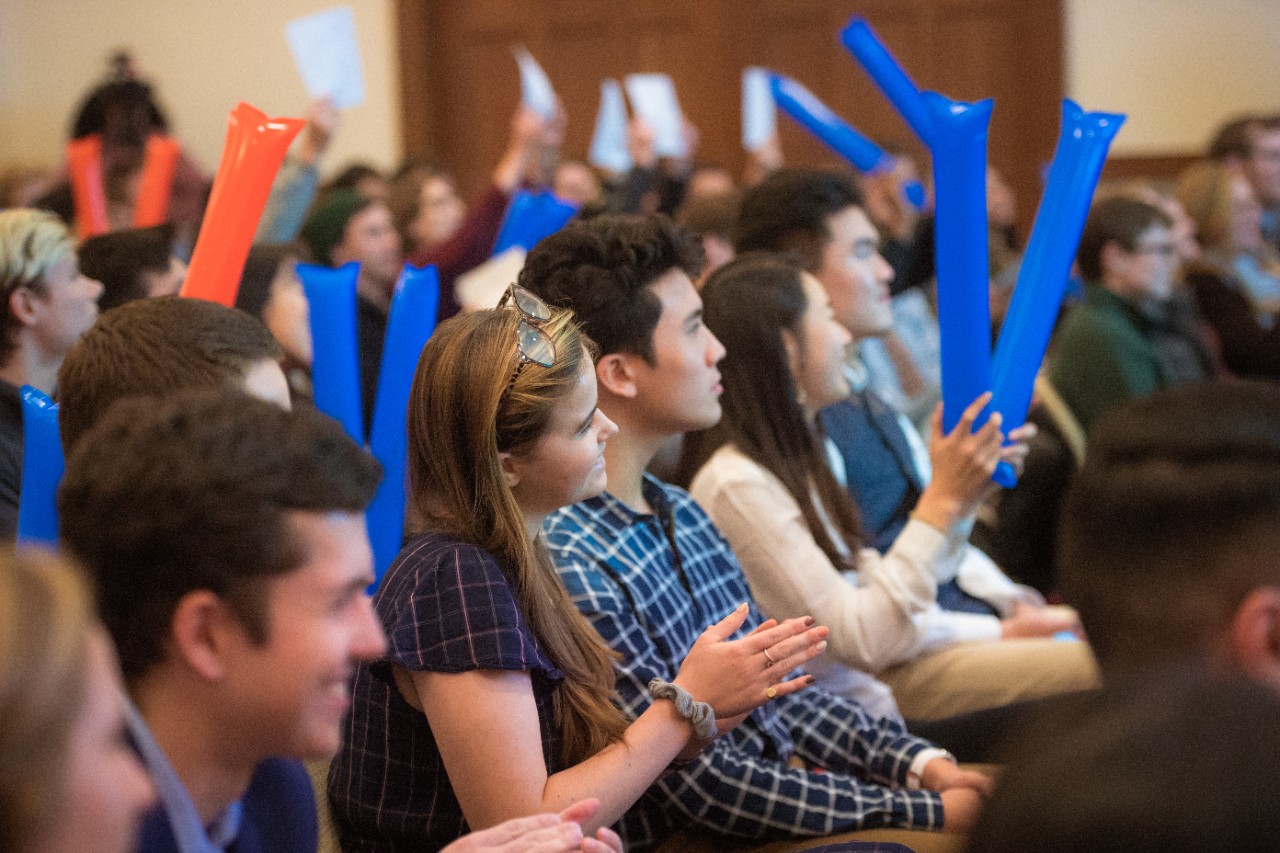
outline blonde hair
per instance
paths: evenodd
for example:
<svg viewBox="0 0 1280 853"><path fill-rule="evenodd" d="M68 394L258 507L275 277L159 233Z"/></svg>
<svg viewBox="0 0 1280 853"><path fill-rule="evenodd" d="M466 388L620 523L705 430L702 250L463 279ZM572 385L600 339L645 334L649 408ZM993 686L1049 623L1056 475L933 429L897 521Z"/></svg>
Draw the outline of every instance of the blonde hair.
<svg viewBox="0 0 1280 853"><path fill-rule="evenodd" d="M1235 176L1232 171L1215 162L1206 161L1194 164L1182 172L1178 179L1175 194L1187 212L1196 222L1198 239L1206 250L1227 251L1231 249L1232 192Z"/></svg>
<svg viewBox="0 0 1280 853"><path fill-rule="evenodd" d="M25 287L37 294L45 294L46 277L52 267L68 256L75 256L75 243L69 230L57 216L46 211L30 209L0 210L0 294L5 304L0 307L0 360L7 360L17 348L16 334L21 326L8 306L8 299L20 288Z"/></svg>
<svg viewBox="0 0 1280 853"><path fill-rule="evenodd" d="M0 850L22 850L38 832L55 820L63 800L68 748L83 703L88 675L87 656L89 637L94 624L91 594L79 571L58 558L36 551L16 553L8 548L0 556Z"/></svg>
<svg viewBox="0 0 1280 853"><path fill-rule="evenodd" d="M555 684L554 707L562 736L561 761L567 766L580 762L621 738L627 722L609 700L614 685L613 654L577 610L557 576L541 537L531 541L520 509L503 473L500 452L518 454L530 450L545 432L556 404L566 396L591 356L590 344L568 311L556 311L541 328L555 346L555 363L547 369L535 363L521 364L516 345L519 311L491 310L455 317L437 328L419 360L408 407L408 471L415 523L421 528L443 530L490 553L503 568L536 638L565 677Z"/></svg>
<svg viewBox="0 0 1280 853"><path fill-rule="evenodd" d="M52 266L75 251L75 242L69 230L57 216L47 211L31 209L0 210L0 288L6 297L19 287L24 286L43 293L45 277Z"/></svg>

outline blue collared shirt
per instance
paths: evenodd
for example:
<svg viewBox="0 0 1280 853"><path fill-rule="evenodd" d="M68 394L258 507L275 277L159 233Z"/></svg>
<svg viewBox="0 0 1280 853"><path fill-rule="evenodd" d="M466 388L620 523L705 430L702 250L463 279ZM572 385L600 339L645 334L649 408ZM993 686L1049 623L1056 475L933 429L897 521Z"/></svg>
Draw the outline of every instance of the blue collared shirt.
<svg viewBox="0 0 1280 853"><path fill-rule="evenodd" d="M642 853L684 827L700 827L743 837L819 836L847 830L890 826L932 828L942 825L941 799L935 793L900 789L914 757L931 744L908 734L895 720L870 718L856 703L813 687L764 705L731 732L712 743L691 765L662 776L618 824L629 851ZM609 493L555 512L544 525L547 544L570 595L604 640L622 655L614 699L630 717L639 716L652 701L646 687L651 679L673 680L686 653L702 632L751 597L745 578L727 543L708 517L685 492L646 475L642 492L653 513L637 513ZM830 772L812 772L787 765L793 756ZM749 631L763 619L754 607L742 631Z"/></svg>
<svg viewBox="0 0 1280 853"><path fill-rule="evenodd" d="M207 826L202 823L195 805L181 780L136 707L129 701L127 719L128 732L153 782L160 806L164 809L180 853L224 853L239 837L244 807L239 801L233 803Z"/></svg>

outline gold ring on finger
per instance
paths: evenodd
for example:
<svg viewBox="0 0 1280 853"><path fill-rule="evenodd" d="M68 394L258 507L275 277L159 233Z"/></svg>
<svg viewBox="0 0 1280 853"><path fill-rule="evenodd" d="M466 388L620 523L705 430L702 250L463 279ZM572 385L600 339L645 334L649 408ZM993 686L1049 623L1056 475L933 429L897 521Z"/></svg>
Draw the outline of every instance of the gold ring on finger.
<svg viewBox="0 0 1280 853"><path fill-rule="evenodd" d="M767 662L766 669L777 663L771 656L768 649L763 650L763 654Z"/></svg>
<svg viewBox="0 0 1280 853"><path fill-rule="evenodd" d="M764 692L767 699L771 700L777 698L777 690L775 686L769 686Z"/></svg>

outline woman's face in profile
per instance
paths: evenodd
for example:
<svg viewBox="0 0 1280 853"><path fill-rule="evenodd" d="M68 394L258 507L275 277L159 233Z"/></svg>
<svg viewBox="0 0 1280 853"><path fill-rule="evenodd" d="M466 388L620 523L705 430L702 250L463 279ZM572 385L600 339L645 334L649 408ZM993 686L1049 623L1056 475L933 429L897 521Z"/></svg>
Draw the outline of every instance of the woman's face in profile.
<svg viewBox="0 0 1280 853"><path fill-rule="evenodd" d="M124 698L113 648L104 630L97 628L91 632L88 651L88 667L83 704L66 751L65 776L60 787L61 803L52 810L54 824L39 833L26 853L54 853L58 851L78 851L82 853L126 853L135 849L140 818L155 798L152 784L125 738Z"/></svg>

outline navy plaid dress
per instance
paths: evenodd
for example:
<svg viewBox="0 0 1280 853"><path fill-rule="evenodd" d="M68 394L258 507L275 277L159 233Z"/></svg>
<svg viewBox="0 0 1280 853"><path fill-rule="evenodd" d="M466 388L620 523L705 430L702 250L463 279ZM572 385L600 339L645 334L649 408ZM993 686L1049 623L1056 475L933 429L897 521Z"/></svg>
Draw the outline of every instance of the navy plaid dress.
<svg viewBox="0 0 1280 853"><path fill-rule="evenodd" d="M341 749L332 766L329 779L329 799L345 851L425 851L439 849L469 830L451 786L426 717L403 699L392 678L391 663L413 670L453 673L476 670L529 671L541 728L543 754L550 774L559 771L560 734L552 709L553 687L563 676L536 641L516 601L507 578L493 557L475 546L443 534L429 533L411 539L387 572L374 598L374 605L388 636L389 647L383 660L359 666L354 680L353 701Z"/></svg>

